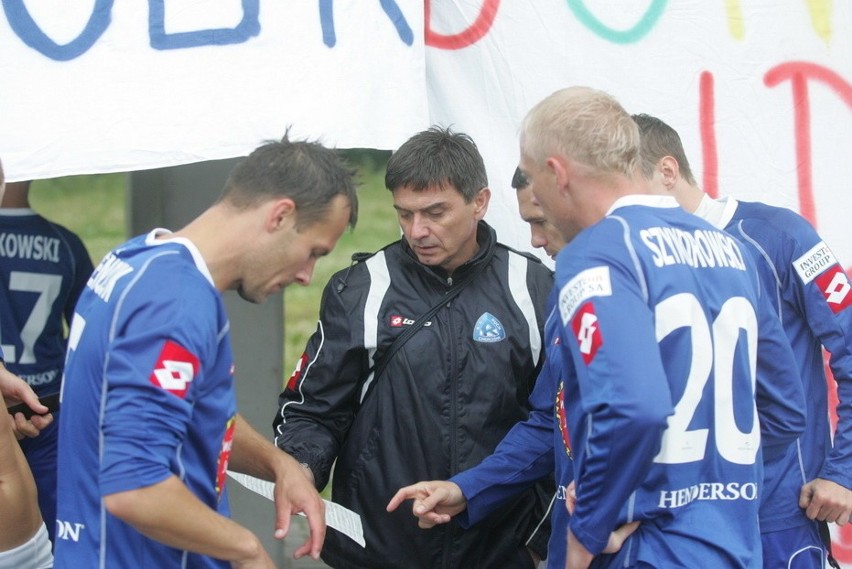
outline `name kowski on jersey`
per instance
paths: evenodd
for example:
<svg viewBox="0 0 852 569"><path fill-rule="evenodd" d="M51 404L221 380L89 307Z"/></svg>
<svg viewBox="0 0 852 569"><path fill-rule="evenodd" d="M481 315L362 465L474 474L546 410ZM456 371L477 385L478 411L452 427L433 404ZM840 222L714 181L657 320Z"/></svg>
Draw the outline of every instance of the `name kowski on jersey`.
<svg viewBox="0 0 852 569"><path fill-rule="evenodd" d="M57 264L60 260L59 253L60 239L53 237L48 237L40 235L32 235L13 233L0 233L0 257L53 262Z"/></svg>

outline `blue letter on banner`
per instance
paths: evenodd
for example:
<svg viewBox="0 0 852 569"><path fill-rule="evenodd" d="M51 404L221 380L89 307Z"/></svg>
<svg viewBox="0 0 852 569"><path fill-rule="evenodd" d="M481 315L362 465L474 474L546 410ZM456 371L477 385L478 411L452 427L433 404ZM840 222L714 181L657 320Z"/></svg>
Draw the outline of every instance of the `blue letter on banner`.
<svg viewBox="0 0 852 569"><path fill-rule="evenodd" d="M3 0L3 7L10 25L13 30L24 43L49 58L58 61L67 61L78 57L87 51L99 39L111 22L111 10L115 0L96 0L92 13L85 27L78 37L64 45L59 45L44 33L32 17L24 4L24 0Z"/></svg>
<svg viewBox="0 0 852 569"><path fill-rule="evenodd" d="M405 18L395 0L379 0L384 11L391 21L396 29L399 37L406 45L411 46L413 43L413 33ZM333 0L319 0L320 17L324 44L330 47L334 47L336 43L336 36L334 24L333 5Z"/></svg>
<svg viewBox="0 0 852 569"><path fill-rule="evenodd" d="M224 28L200 30L189 32L181 32L169 34L165 32L165 0L149 0L149 30L151 47L159 50L188 48L209 45L222 45L242 43L259 34L260 26L258 17L259 9L259 0L242 0L243 18L235 28Z"/></svg>

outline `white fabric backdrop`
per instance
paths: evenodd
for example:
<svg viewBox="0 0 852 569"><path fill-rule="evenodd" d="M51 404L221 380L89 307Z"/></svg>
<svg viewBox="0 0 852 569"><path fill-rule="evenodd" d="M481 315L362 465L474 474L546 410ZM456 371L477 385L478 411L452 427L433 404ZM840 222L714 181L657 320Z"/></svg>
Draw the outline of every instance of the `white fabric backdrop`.
<svg viewBox="0 0 852 569"><path fill-rule="evenodd" d="M112 0L3 0L0 33L0 152L9 180L143 169L246 154L262 141L280 137L289 125L294 137L310 137L338 147L395 148L409 136L435 122L471 133L485 157L494 196L488 217L506 243L529 250L528 230L519 219L509 182L518 158L517 131L521 118L534 103L558 88L578 83L600 88L616 95L630 112L646 112L663 118L680 132L698 179L710 192L790 207L811 219L846 268L852 266L852 237L848 228L852 197L852 2L825 0L772 1L632 0L325 0L293 2L250 0L155 0L119 3ZM852 567L852 527L837 535L836 555Z"/></svg>

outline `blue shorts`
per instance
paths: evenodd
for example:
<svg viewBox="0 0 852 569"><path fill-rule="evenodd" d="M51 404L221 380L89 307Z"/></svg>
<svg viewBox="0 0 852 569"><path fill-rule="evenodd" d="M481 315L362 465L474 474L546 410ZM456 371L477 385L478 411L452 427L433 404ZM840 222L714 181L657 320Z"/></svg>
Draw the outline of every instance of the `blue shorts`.
<svg viewBox="0 0 852 569"><path fill-rule="evenodd" d="M761 537L763 547L764 569L824 569L826 565L827 553L816 522L809 522L808 524L788 529L771 532L763 533Z"/></svg>

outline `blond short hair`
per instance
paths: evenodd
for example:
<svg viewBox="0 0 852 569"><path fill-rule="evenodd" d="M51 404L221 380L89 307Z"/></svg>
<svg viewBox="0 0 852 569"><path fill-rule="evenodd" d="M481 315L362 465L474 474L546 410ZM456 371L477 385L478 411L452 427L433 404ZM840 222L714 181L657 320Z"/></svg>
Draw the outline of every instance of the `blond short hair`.
<svg viewBox="0 0 852 569"><path fill-rule="evenodd" d="M640 134L636 124L620 103L607 93L587 87L569 87L555 92L534 106L525 117L521 127L521 143L523 153L531 160L538 163L544 162L548 156L558 153L589 168L591 175L621 174L632 177L639 166L640 152Z"/></svg>

